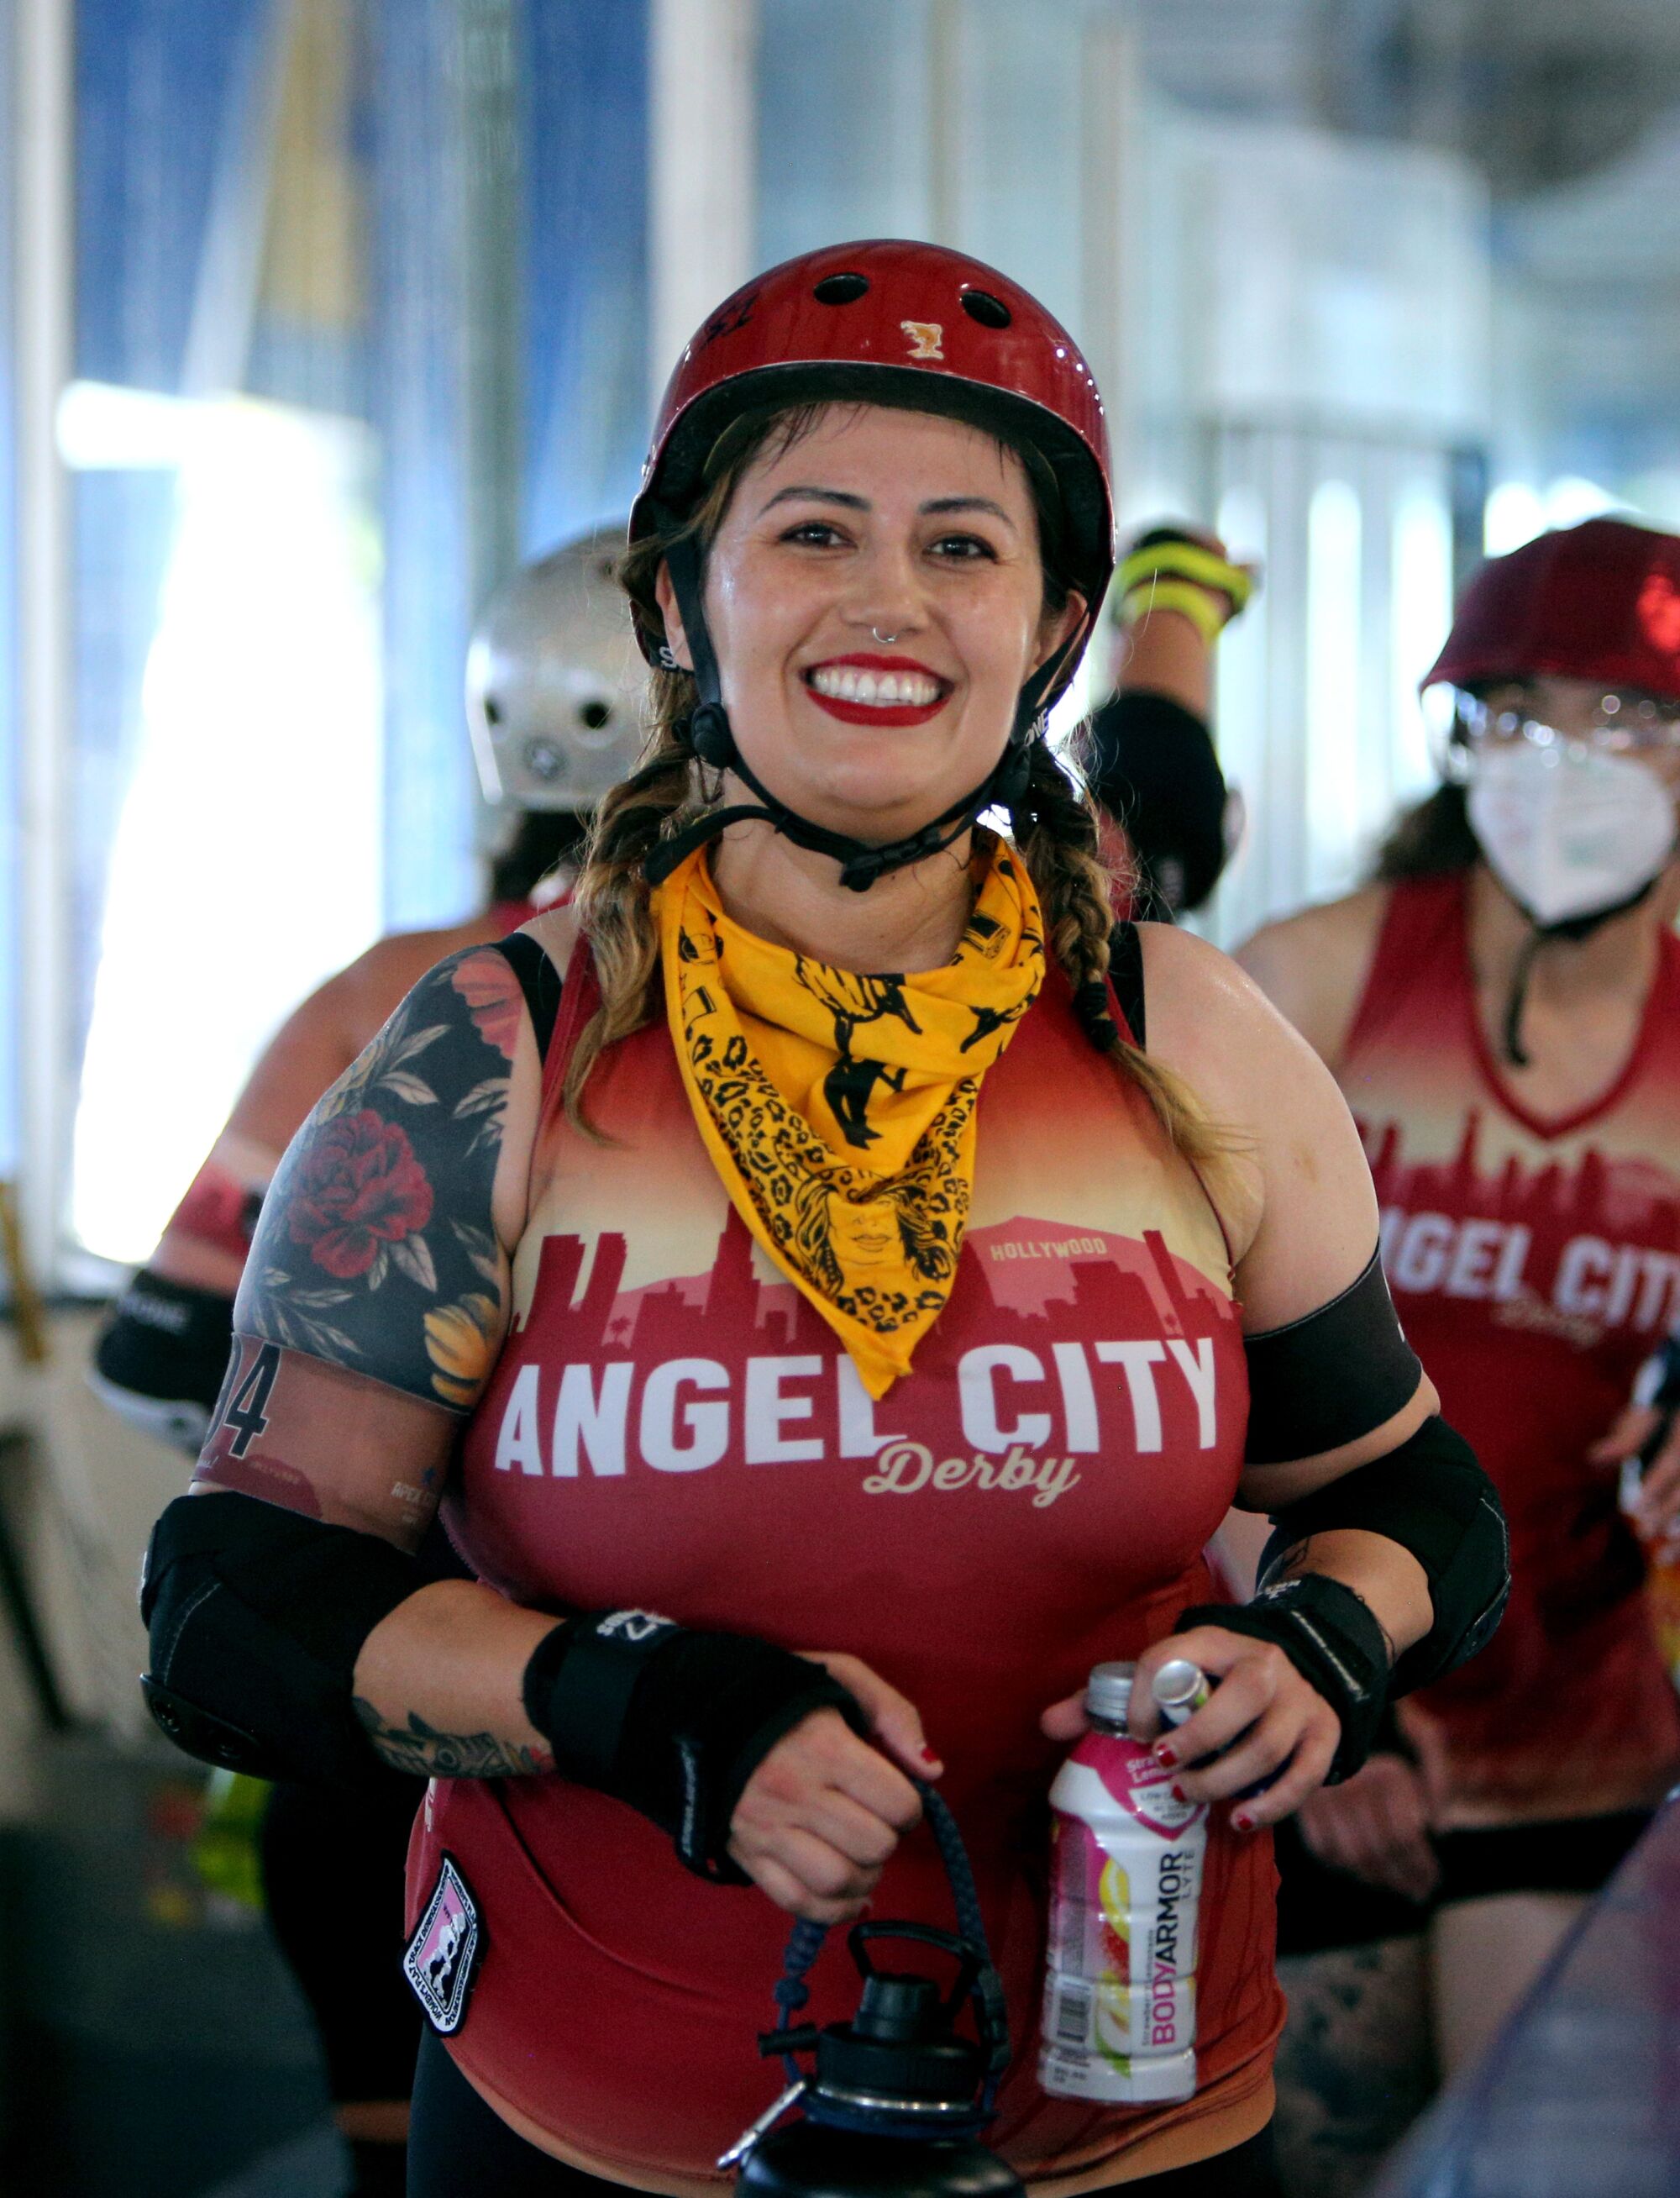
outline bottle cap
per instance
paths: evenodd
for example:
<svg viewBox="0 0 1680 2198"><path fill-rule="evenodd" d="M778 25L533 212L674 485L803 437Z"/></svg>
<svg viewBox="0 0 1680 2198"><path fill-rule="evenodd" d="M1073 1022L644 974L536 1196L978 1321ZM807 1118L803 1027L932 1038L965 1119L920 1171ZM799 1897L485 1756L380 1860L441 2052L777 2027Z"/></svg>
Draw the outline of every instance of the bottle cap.
<svg viewBox="0 0 1680 2198"><path fill-rule="evenodd" d="M1184 1659L1174 1659L1161 1666L1154 1676L1152 1687L1153 1699L1161 1709L1182 1721L1208 1701L1211 1689L1206 1675L1198 1666Z"/></svg>
<svg viewBox="0 0 1680 2198"><path fill-rule="evenodd" d="M1123 1725L1126 1718L1136 1668L1134 1662L1114 1661L1095 1666L1090 1675L1085 1696L1085 1708L1090 1717Z"/></svg>

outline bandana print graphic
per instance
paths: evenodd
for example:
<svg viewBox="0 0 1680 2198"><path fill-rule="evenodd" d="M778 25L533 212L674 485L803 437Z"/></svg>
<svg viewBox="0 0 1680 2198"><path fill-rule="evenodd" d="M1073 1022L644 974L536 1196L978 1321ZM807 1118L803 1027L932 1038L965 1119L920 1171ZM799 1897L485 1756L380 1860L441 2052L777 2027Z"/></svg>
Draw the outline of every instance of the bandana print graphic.
<svg viewBox="0 0 1680 2198"><path fill-rule="evenodd" d="M688 858L658 891L667 1017L696 1125L733 1203L764 1251L840 1338L870 1393L879 1398L910 1368L915 1346L945 1307L955 1275L972 1196L979 1086L1038 993L1045 966L1041 919L1032 883L1012 850L988 836L976 844L974 910L950 964L918 973L843 972L761 939L731 922L718 900L702 851Z"/></svg>

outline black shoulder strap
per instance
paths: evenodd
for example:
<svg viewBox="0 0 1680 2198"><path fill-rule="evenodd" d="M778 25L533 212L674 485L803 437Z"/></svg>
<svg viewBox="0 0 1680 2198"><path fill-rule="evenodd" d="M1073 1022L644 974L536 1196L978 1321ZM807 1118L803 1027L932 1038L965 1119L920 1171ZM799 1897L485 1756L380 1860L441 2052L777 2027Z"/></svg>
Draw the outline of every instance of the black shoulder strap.
<svg viewBox="0 0 1680 2198"><path fill-rule="evenodd" d="M540 1060L546 1060L561 997L561 975L549 956L534 938L523 932L515 932L494 945L508 961L519 981L532 1024Z"/></svg>
<svg viewBox="0 0 1680 2198"><path fill-rule="evenodd" d="M1147 1050L1144 976L1140 934L1136 923L1124 920L1114 926L1111 934L1109 974L1120 1009L1130 1031L1132 1041L1139 1050Z"/></svg>

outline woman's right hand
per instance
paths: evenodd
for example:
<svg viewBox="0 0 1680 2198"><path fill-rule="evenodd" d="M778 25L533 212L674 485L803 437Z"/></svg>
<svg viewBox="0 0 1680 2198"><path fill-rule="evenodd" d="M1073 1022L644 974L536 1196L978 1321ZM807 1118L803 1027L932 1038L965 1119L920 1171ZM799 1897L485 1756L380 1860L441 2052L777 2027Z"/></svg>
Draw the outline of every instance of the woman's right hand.
<svg viewBox="0 0 1680 2198"><path fill-rule="evenodd" d="M1416 1771L1401 1755L1386 1752L1373 1754L1360 1770L1340 1785L1317 1789L1300 1806L1296 1820L1307 1846L1322 1862L1418 1903L1427 1899L1439 1881L1439 1866L1428 1837L1423 1786Z"/></svg>
<svg viewBox="0 0 1680 2198"><path fill-rule="evenodd" d="M781 1909L827 1926L848 1922L861 1914L900 1837L919 1823L922 1806L909 1774L925 1780L938 1776L943 1766L928 1748L915 1706L855 1657L807 1651L853 1695L868 1716L876 1745L859 1738L833 1708L813 1712L771 1749L747 1782L731 1819L730 1858Z"/></svg>

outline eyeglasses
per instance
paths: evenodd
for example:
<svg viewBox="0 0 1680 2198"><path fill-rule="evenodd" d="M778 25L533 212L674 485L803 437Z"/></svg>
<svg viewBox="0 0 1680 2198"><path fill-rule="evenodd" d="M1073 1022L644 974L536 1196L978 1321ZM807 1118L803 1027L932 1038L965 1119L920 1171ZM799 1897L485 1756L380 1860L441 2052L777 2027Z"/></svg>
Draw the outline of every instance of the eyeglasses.
<svg viewBox="0 0 1680 2198"><path fill-rule="evenodd" d="M1462 693L1456 698L1463 738L1473 750L1489 749L1525 741L1542 748L1570 743L1605 753L1648 756L1680 749L1680 699L1657 698L1636 690L1610 690L1574 716L1576 722L1563 727L1549 721L1532 698L1520 697L1498 705Z"/></svg>

